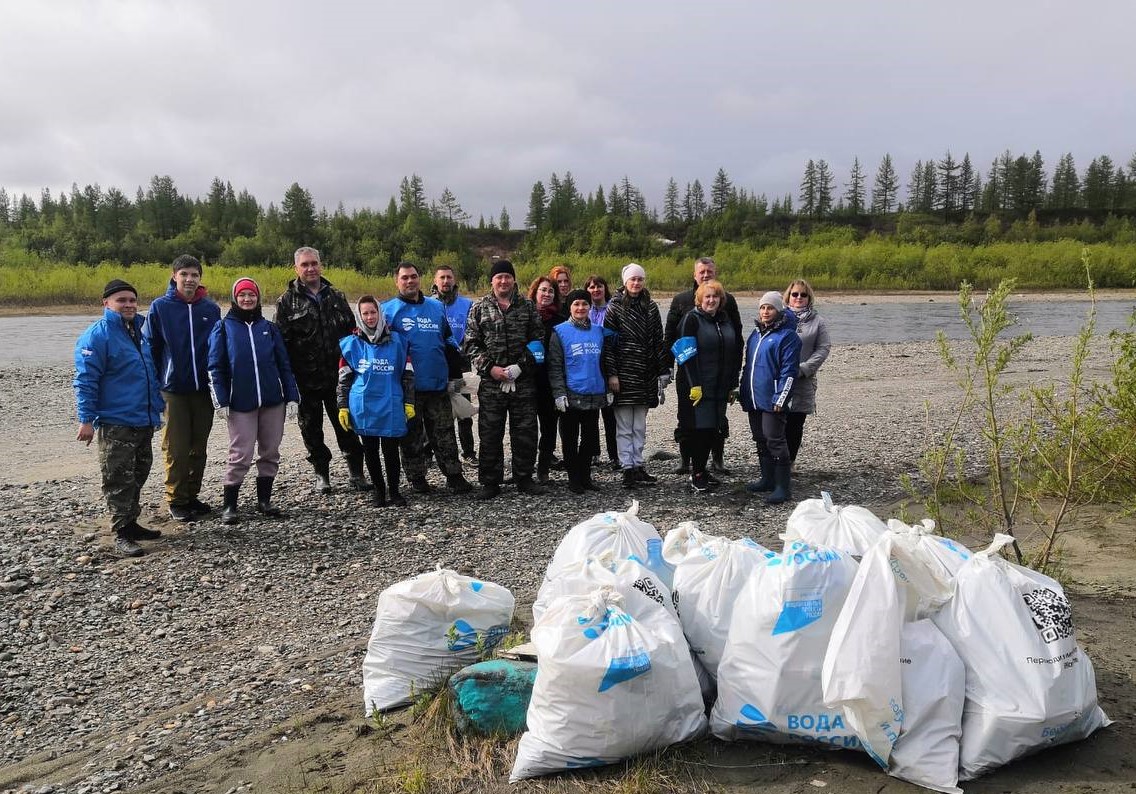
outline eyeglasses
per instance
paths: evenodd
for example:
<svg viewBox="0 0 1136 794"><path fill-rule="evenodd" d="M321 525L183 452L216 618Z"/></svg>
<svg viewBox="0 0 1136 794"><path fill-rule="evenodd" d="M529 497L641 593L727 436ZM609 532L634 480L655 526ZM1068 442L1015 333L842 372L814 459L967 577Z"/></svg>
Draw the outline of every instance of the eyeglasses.
<svg viewBox="0 0 1136 794"><path fill-rule="evenodd" d="M791 298L806 298L810 297L809 293L803 292L790 292L789 294Z"/></svg>

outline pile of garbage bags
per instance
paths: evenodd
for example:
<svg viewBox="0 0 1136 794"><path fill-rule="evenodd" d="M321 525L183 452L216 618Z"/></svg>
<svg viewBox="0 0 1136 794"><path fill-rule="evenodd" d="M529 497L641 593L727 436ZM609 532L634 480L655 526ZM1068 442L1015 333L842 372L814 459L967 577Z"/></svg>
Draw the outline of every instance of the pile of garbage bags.
<svg viewBox="0 0 1136 794"><path fill-rule="evenodd" d="M863 508L835 506L827 495L798 504L777 552L751 541L711 535L692 522L680 523L663 536L639 516L638 501L625 511L601 513L571 528L556 549L533 607L537 673L511 780L610 763L712 733L721 740L801 743L866 752L886 773L939 792L957 792L959 783L1049 746L1078 740L1110 722L1098 705L1093 665L1076 642L1068 599L1056 580L1007 561L999 552L1014 539L999 534L988 548L975 552L934 533L934 523L884 522ZM408 679L422 680L454 661L450 640L460 619L459 637L482 636L482 648L511 619L513 599L504 588L439 571L384 590L364 670L367 706L383 708L406 695ZM406 653L407 644L429 639L431 652Z"/></svg>

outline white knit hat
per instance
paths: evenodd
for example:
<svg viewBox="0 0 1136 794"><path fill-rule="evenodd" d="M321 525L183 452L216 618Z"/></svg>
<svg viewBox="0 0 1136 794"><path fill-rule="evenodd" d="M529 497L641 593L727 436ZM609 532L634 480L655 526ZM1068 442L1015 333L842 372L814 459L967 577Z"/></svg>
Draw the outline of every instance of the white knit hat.
<svg viewBox="0 0 1136 794"><path fill-rule="evenodd" d="M632 262L623 267L621 274L621 281L625 284L630 278L638 276L645 279L646 275L645 271L639 264Z"/></svg>

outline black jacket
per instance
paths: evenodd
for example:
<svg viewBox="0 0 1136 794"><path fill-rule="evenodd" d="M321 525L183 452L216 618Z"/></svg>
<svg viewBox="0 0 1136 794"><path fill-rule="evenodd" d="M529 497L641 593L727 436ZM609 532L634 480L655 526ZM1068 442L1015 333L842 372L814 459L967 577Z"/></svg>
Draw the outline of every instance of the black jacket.
<svg viewBox="0 0 1136 794"><path fill-rule="evenodd" d="M664 344L668 355L673 344L683 334L679 334L679 323L694 307L694 295L698 285L694 285L691 289L674 296L667 314L664 335ZM727 292L724 301L724 310L738 340L743 339L743 328L739 310L735 298ZM676 385L684 387L688 390L689 386L683 368L679 367L676 379ZM739 372L742 364L742 345L739 345L736 363L731 363Z"/></svg>
<svg viewBox="0 0 1136 794"><path fill-rule="evenodd" d="M321 277L321 290L316 298L294 278L277 301L275 321L283 336L296 381L301 391L322 391L334 393L337 386L340 355L339 340L352 333L356 326L354 315L343 293Z"/></svg>

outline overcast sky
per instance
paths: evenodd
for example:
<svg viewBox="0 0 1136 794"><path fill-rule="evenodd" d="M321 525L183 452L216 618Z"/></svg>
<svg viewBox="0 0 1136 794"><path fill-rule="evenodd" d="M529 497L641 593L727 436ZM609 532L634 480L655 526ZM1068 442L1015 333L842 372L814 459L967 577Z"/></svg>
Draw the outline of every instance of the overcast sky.
<svg viewBox="0 0 1136 794"><path fill-rule="evenodd" d="M318 206L385 206L404 174L419 173L432 199L447 185L474 219L508 208L515 226L522 224L533 181L570 170L584 192L627 176L659 207L667 179L708 183L722 166L737 186L771 196L796 194L805 160L827 159L842 190L854 155L871 177L884 153L891 152L904 185L914 160L968 153L984 175L996 154L1041 151L1050 172L1062 152L1073 152L1079 172L1099 153L1125 164L1136 152L1136 2L1132 0L1011 0L746 2L596 1L244 2L240 0L0 0L0 184L11 193L69 190L72 182L120 187L130 196L154 174L170 174L183 194L203 197L214 175L277 205L292 181L310 189Z"/></svg>

